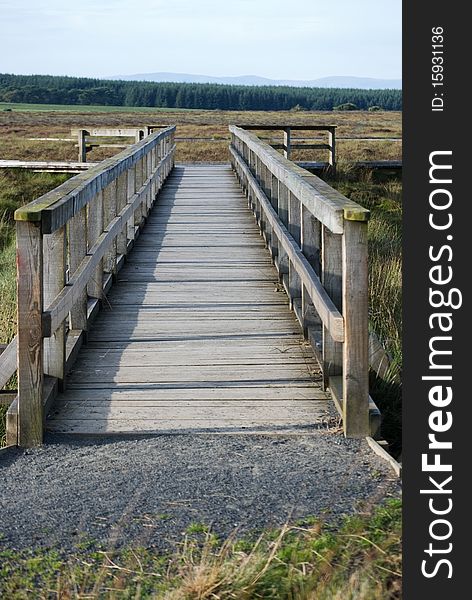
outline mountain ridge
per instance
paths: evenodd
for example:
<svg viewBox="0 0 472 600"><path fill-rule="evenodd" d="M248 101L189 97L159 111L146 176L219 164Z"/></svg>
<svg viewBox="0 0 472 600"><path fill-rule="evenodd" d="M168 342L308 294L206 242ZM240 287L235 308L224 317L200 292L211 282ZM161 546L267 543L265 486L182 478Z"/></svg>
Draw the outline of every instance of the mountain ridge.
<svg viewBox="0 0 472 600"><path fill-rule="evenodd" d="M295 80L273 79L252 75L248 75L229 77L220 77L196 74L164 72L124 75L118 75L104 78L110 80L167 82L186 83L211 83L231 85L309 87L334 88L375 89L402 89L402 79L385 79L365 77L345 76L338 76L326 77L310 80Z"/></svg>

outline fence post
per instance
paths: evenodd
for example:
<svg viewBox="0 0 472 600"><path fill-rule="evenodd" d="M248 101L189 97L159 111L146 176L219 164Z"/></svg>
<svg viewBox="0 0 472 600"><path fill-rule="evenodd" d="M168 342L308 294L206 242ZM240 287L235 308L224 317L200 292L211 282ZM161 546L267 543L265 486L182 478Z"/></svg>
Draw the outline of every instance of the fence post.
<svg viewBox="0 0 472 600"><path fill-rule="evenodd" d="M368 378L369 363L368 358L368 262L367 239L367 221L345 220L342 242L343 277L342 282L343 310L345 337L343 347L343 422L345 436L350 437L363 437L369 434L369 420L368 403L369 399Z"/></svg>
<svg viewBox="0 0 472 600"><path fill-rule="evenodd" d="M97 241L103 231L103 191L101 189L88 205L87 220L87 250L89 251ZM103 259L101 259L95 271L93 276L87 285L87 292L90 297L102 300L103 296Z"/></svg>
<svg viewBox="0 0 472 600"><path fill-rule="evenodd" d="M83 208L70 219L68 240L69 246L69 267L72 276L78 268L85 257L87 252L87 209L85 205ZM70 316L70 329L87 331L87 293L85 289L81 294L81 297L71 311Z"/></svg>
<svg viewBox="0 0 472 600"><path fill-rule="evenodd" d="M79 128L78 133L78 161L81 162L87 162L87 158L86 153L87 152L86 145L86 137L87 131Z"/></svg>
<svg viewBox="0 0 472 600"><path fill-rule="evenodd" d="M64 226L54 232L43 236L43 303L46 308L63 289L66 283L66 227ZM50 336L44 340L44 372L49 375L58 379L63 387L65 375L66 345L66 336L65 323L62 323L56 331L52 331Z"/></svg>
<svg viewBox="0 0 472 600"><path fill-rule="evenodd" d="M332 177L336 177L336 150L335 131L335 127L331 127L328 131L328 142L330 147L329 152L329 157L330 173Z"/></svg>
<svg viewBox="0 0 472 600"><path fill-rule="evenodd" d="M287 128L284 128L284 146L283 153L285 158L290 159L291 151L291 130L289 127L285 127Z"/></svg>
<svg viewBox="0 0 472 600"><path fill-rule="evenodd" d="M32 223L25 221L17 221L16 226L17 270L18 368L18 445L24 447L29 447L41 445L43 437L43 339L42 330L43 294L43 253L40 223Z"/></svg>
<svg viewBox="0 0 472 600"><path fill-rule="evenodd" d="M334 234L326 227L323 224L321 228L322 236L322 263L321 281L333 302L340 312L342 311L343 302L342 283L343 267L342 246L342 234ZM323 359L323 385L325 390L329 385L329 377L342 374L342 344L333 340L327 328L323 327L322 353Z"/></svg>

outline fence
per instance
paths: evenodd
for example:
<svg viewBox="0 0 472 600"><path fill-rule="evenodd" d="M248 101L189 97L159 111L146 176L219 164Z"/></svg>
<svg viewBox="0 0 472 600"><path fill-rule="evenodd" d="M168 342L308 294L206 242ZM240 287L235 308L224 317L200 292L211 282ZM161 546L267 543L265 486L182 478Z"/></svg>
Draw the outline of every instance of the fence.
<svg viewBox="0 0 472 600"><path fill-rule="evenodd" d="M18 335L2 355L2 386L18 367L18 395L7 413L7 443L28 447L42 443L43 417L58 388L63 386L67 371L85 337L89 324L133 243L162 185L173 167L175 148L175 126L150 135L128 149L80 174L40 198L16 211ZM17 361L13 361L15 344L17 348Z"/></svg>
<svg viewBox="0 0 472 600"><path fill-rule="evenodd" d="M370 434L368 378L369 367L368 344L368 298L367 223L370 211L347 199L320 179L291 162L251 132L235 126L230 126L231 140L230 152L232 165L248 197L248 203L254 212L294 311L314 349L322 366L325 389L329 388L341 414L346 435L360 437Z"/></svg>

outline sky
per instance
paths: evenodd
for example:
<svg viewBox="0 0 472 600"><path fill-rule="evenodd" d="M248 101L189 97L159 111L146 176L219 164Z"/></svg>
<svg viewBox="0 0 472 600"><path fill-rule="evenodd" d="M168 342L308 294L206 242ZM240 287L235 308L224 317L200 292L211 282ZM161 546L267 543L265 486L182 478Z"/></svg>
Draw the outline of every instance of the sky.
<svg viewBox="0 0 472 600"><path fill-rule="evenodd" d="M401 78L401 0L73 0L0 0L0 73L99 76L126 75L157 72L187 73L220 76L257 75L277 79L315 79L320 77L341 75L383 78Z"/></svg>

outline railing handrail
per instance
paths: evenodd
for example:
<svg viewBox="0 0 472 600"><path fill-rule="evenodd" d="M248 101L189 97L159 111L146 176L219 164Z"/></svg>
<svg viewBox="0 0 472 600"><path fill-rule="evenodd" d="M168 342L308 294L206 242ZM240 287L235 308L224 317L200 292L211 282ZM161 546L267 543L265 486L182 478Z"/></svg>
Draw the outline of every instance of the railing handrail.
<svg viewBox="0 0 472 600"><path fill-rule="evenodd" d="M320 179L291 162L254 134L235 126L230 126L231 138L230 153L232 165L248 198L248 203L254 213L290 302L307 338L311 343L322 367L324 388L330 390L343 419L344 432L347 436L362 437L371 434L369 422L368 289L367 226L369 211L344 196Z"/></svg>
<svg viewBox="0 0 472 600"><path fill-rule="evenodd" d="M334 233L342 233L344 229L344 220L367 221L370 215L370 211L346 197L319 178L298 166L283 156L268 144L252 133L239 127L231 125L229 128L231 133L244 143L264 162L274 176L286 186L302 203L310 212Z"/></svg>
<svg viewBox="0 0 472 600"><path fill-rule="evenodd" d="M160 189L173 167L175 148L174 137L175 125L148 136L117 155L98 164L85 173L80 174L38 199L16 211L17 279L17 348L18 396L7 412L7 443L29 446L41 444L43 434L43 420L58 389L63 383L93 318L147 217ZM11 370L10 360L7 371Z"/></svg>
<svg viewBox="0 0 472 600"><path fill-rule="evenodd" d="M15 221L41 222L42 233L52 233L61 227L96 195L100 191L139 161L147 152L150 146L154 146L160 139L164 139L171 131L175 131L175 126L170 126L163 130L150 135L142 140L110 158L100 162L86 171L73 177L49 192L16 210L14 215Z"/></svg>

